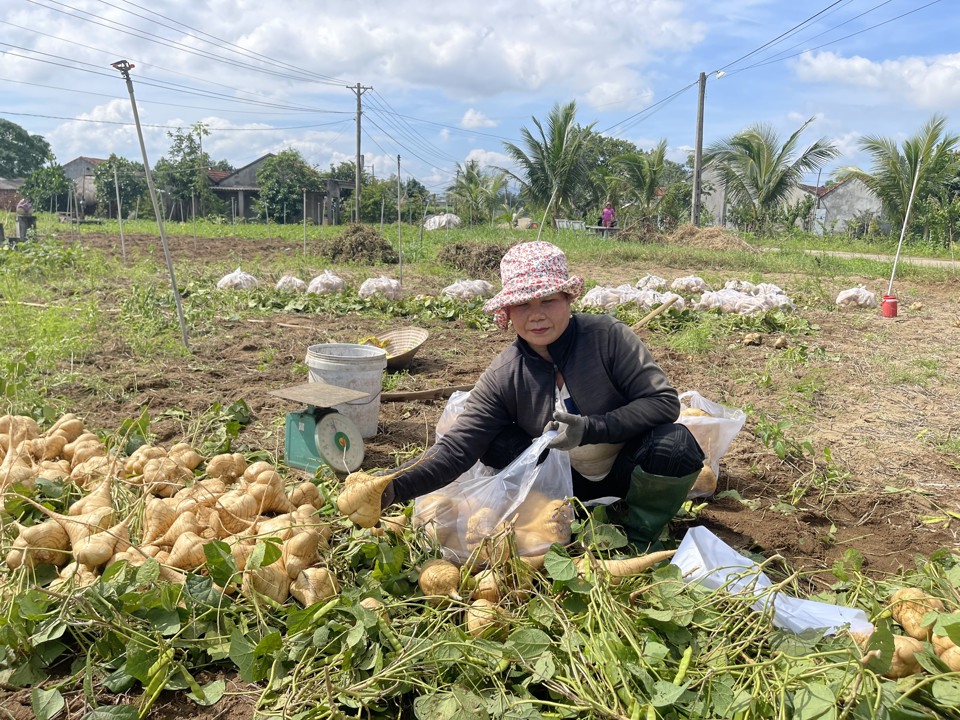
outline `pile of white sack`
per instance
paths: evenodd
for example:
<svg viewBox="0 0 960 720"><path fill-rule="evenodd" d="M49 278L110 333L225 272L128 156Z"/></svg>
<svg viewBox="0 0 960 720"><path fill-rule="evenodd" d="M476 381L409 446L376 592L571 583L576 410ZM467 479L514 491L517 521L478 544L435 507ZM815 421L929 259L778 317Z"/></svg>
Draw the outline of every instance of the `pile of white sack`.
<svg viewBox="0 0 960 720"><path fill-rule="evenodd" d="M235 271L224 276L218 281L216 287L219 289L252 289L258 287L258 280L252 275L243 271L238 267Z"/></svg>
<svg viewBox="0 0 960 720"><path fill-rule="evenodd" d="M360 297L366 298L378 295L391 300L400 300L402 295L402 289L399 281L383 276L376 278L370 278L364 281L361 285L358 292Z"/></svg>
<svg viewBox="0 0 960 720"><path fill-rule="evenodd" d="M772 310L795 310L795 305L781 288L771 283L754 284L747 281L735 280L728 281L722 290L712 291L702 278L695 276L680 277L672 281L668 286L676 292L659 292L669 284L666 279L647 274L633 286L626 284L611 288L599 286L590 289L579 301L583 307L597 307L609 311L621 305L634 304L647 311L676 298L669 311L682 312L686 307L686 301L679 293L690 295L700 293L700 298L692 301L691 306L694 310L719 309L723 312L751 315Z"/></svg>
<svg viewBox="0 0 960 720"><path fill-rule="evenodd" d="M473 280L458 280L441 291L442 295L461 300L469 301L478 298L486 298L491 297L495 294L492 284L482 279L477 279Z"/></svg>
<svg viewBox="0 0 960 720"><path fill-rule="evenodd" d="M876 295L862 286L841 291L836 298L836 304L841 307L850 307L873 308L877 307Z"/></svg>
<svg viewBox="0 0 960 720"><path fill-rule="evenodd" d="M330 294L344 291L346 286L342 279L327 269L317 276L313 278L307 288L307 292L311 294Z"/></svg>
<svg viewBox="0 0 960 720"><path fill-rule="evenodd" d="M303 280L292 275L283 275L278 281L275 287L276 290L281 292L302 293L307 289L307 285Z"/></svg>

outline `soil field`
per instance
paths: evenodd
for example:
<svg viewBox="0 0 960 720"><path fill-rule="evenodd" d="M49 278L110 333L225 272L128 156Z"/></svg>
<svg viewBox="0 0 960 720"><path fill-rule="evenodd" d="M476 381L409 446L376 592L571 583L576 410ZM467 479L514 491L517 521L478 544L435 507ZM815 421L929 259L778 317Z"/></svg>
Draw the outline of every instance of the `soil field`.
<svg viewBox="0 0 960 720"><path fill-rule="evenodd" d="M705 353L687 355L668 349L663 330L651 325L639 332L679 391L696 390L711 400L754 411L721 462L718 492L671 529L678 540L690 523L704 524L736 548L766 556L779 553L796 569L807 571L812 590L832 581L829 569L855 549L862 557L864 572L877 576L896 572L941 549L956 550L960 513L960 402L956 380L960 359L960 283L898 284L899 317L884 318L878 309L839 309L827 300L796 308L817 329L809 335L786 338L786 347L773 348L779 333L766 334L761 345L744 345L737 335ZM189 425L172 411L183 411L184 417L200 417L214 405L246 400L254 416L239 438L244 447L263 449L283 457L283 414L296 407L269 392L302 381L306 348L317 343L352 342L393 328L389 321L359 317L277 313L266 318L220 317L213 334L191 337L189 359L136 361L120 337L102 337L99 350L74 368L85 382L53 389L90 427L110 433L148 407L159 444L182 441ZM396 390L422 390L471 384L512 337L506 332L470 329L462 322L437 321L421 323L431 335L404 375L395 379ZM433 442L433 429L445 403L441 401L382 402L377 435L366 441L365 469L393 466L411 450ZM225 259L252 271L264 259L297 253L293 243L276 240L251 241L171 238L171 253L178 264L222 264ZM653 267L628 263L578 265L571 270L601 285L632 284L647 272L669 279L698 273L695 267ZM252 705L237 698L205 710L170 697L155 705L151 718L250 718ZM814 451L802 462L782 461L771 446L771 429L781 420L791 421L777 431L786 439L809 442ZM404 269L405 294L437 294L445 282ZM164 256L155 237L126 236L126 251L132 258L149 254L162 264ZM823 288L824 298L864 281L875 292L886 288L885 280L844 277ZM0 702L10 717L29 717L29 693L20 692ZM83 235L82 243L119 256L119 236ZM341 274L353 288L382 269L359 268ZM792 296L803 277L764 277Z"/></svg>
<svg viewBox="0 0 960 720"><path fill-rule="evenodd" d="M780 552L800 569L828 569L851 548L862 553L866 572L889 573L914 564L916 555L956 547L960 513L960 401L956 379L960 361L960 295L957 283L918 286L898 281L899 317L885 319L879 310L798 306L798 311L820 331L787 340L787 348L773 349L777 334L767 335L760 346L744 346L738 336L704 354L686 355L670 351L654 329L640 332L678 391L695 390L717 402L763 412L766 426L784 419L793 424L782 431L786 439L811 442L815 452L809 465L785 463L757 435L765 431L751 417L722 460L718 491L735 490L741 496L709 500L692 521L705 524L736 547L767 555ZM215 334L190 339L193 357L189 362L133 361L120 338L103 338L102 349L79 370L113 391L90 394L85 388L58 387L89 425L109 432L148 406L152 417L177 408L198 416L214 405L246 400L255 415L240 441L283 455L283 413L296 408L269 392L302 381L306 348L317 343L349 342L393 328L389 322L354 316L277 314L267 319L222 318ZM507 332L471 330L459 322L435 321L424 324L431 336L395 389L420 390L471 384L512 338ZM367 440L364 469L392 466L408 449L433 442L433 429L445 403L441 401L382 402L377 435ZM260 259L299 252L290 242L204 239L171 238L171 253L178 263L220 263L225 257L246 268L256 268ZM696 268L632 266L628 264L572 267L589 281L610 286L634 282L648 272L668 279L698 273ZM405 294L437 294L444 283L432 276L420 277L405 269ZM162 264L162 251L155 237L126 237L128 254L150 253ZM837 278L835 288L823 288L828 298L863 281L881 294L887 283L865 278ZM153 425L161 444L181 440L182 424L163 419ZM118 255L119 237L84 234L83 243ZM814 464L826 466L825 449L834 475L829 482L813 484ZM359 268L343 278L353 287L382 271ZM790 294L802 277L764 277Z"/></svg>

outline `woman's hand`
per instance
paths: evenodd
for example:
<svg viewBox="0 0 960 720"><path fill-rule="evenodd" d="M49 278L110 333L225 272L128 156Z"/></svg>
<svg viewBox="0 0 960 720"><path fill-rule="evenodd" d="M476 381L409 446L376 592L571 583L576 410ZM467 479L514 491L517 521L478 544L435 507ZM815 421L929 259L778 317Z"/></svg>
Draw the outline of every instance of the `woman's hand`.
<svg viewBox="0 0 960 720"><path fill-rule="evenodd" d="M544 428L544 432L552 430L558 431L558 435L549 442L547 447L562 450L568 450L580 446L586 429L586 418L582 416L558 411L553 414L554 419Z"/></svg>

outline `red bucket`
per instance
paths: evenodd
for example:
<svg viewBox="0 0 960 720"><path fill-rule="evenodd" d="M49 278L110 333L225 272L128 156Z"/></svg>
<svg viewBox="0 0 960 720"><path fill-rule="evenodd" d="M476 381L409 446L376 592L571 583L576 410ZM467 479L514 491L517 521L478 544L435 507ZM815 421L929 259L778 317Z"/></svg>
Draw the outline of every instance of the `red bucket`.
<svg viewBox="0 0 960 720"><path fill-rule="evenodd" d="M897 317L898 309L898 299L894 296L886 295L882 297L881 308L882 316L885 317L892 318Z"/></svg>

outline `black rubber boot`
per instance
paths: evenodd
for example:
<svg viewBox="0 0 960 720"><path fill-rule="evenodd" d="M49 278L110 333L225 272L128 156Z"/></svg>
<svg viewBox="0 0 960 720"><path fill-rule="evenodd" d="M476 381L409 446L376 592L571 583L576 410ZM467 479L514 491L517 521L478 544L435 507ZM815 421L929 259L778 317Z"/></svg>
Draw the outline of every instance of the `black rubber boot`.
<svg viewBox="0 0 960 720"><path fill-rule="evenodd" d="M682 505L699 474L699 470L683 477L671 477L655 475L646 472L637 465L632 472L628 491L623 501L610 508L609 516L612 521L623 526L630 543L643 553L661 549L660 538L664 529Z"/></svg>

